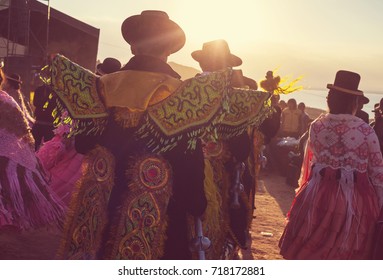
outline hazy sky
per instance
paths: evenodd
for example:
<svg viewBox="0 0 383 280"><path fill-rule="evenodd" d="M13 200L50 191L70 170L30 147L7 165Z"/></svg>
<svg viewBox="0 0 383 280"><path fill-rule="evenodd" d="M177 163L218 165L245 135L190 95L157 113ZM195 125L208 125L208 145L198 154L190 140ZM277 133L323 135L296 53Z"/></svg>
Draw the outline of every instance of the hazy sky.
<svg viewBox="0 0 383 280"><path fill-rule="evenodd" d="M244 62L240 67L246 75L258 81L263 78L267 70L277 69L281 76L291 75L293 77L304 75L302 83L306 87L325 88L328 83L332 83L337 70L342 69L358 72L362 77L360 88L366 91L383 91L383 0L203 0L111 0L107 1L93 0L50 0L51 6L59 10L100 29L99 60L109 56L118 58L124 64L131 58L129 45L121 37L120 26L124 19L131 15L138 14L143 10L154 9L166 11L171 19L178 23L185 31L187 39L185 47L177 53L170 56L169 60L199 69L197 63L191 58L190 53L202 47L203 42L219 39L227 39L232 53L242 58Z"/></svg>

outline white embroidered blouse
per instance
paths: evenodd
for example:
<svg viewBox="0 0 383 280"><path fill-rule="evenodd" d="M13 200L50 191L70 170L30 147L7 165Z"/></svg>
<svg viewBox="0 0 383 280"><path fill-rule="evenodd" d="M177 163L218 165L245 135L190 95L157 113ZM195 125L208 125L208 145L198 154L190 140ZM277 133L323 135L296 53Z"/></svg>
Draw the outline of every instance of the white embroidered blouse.
<svg viewBox="0 0 383 280"><path fill-rule="evenodd" d="M327 113L320 116L311 124L304 162L303 161L300 183L301 187L308 179L313 165L316 165L312 172L319 170L324 167L330 167L334 169L341 169L344 176L349 178L348 182L353 181L352 177L352 173L356 171L367 174L379 197L380 206L383 206L383 161L378 139L374 130L360 118L347 114L331 114Z"/></svg>

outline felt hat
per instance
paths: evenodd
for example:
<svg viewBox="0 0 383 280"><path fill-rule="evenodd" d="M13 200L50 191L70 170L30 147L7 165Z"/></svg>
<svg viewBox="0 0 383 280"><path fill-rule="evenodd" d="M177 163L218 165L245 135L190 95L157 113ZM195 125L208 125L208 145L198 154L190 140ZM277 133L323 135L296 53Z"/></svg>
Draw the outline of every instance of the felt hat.
<svg viewBox="0 0 383 280"><path fill-rule="evenodd" d="M16 73L13 73L9 75L5 75L6 79L9 80L16 82L20 84L22 84L22 81L20 75Z"/></svg>
<svg viewBox="0 0 383 280"><path fill-rule="evenodd" d="M369 101L369 97L368 99L365 95L362 95L359 100L360 100L360 101L364 106L364 104L368 104L370 100Z"/></svg>
<svg viewBox="0 0 383 280"><path fill-rule="evenodd" d="M105 58L102 63L98 64L96 68L97 72L102 75L107 74L109 74L120 70L121 68L121 62L114 58L108 57L109 58Z"/></svg>
<svg viewBox="0 0 383 280"><path fill-rule="evenodd" d="M203 44L202 50L193 51L191 55L193 59L199 62L206 61L219 58L225 60L230 67L238 66L242 64L242 60L238 57L232 54L231 53L228 44L225 40L216 40L208 42Z"/></svg>
<svg viewBox="0 0 383 280"><path fill-rule="evenodd" d="M380 109L380 105L381 104L377 103L375 104L374 105L374 110L371 111L373 112L378 112Z"/></svg>
<svg viewBox="0 0 383 280"><path fill-rule="evenodd" d="M376 112L382 110L383 108L383 97L380 101L380 103L376 103L374 106L374 110L372 110L372 112Z"/></svg>
<svg viewBox="0 0 383 280"><path fill-rule="evenodd" d="M185 34L178 24L169 19L169 17L166 12L153 10L145 10L140 15L136 15L126 18L122 24L121 29L122 35L126 42L132 46L145 44L150 45L155 45L166 46L171 53L174 53L181 49L184 45L186 40Z"/></svg>
<svg viewBox="0 0 383 280"><path fill-rule="evenodd" d="M333 84L329 84L328 83L327 88L334 91L345 93L360 96L364 96L362 91L358 89L359 83L361 78L359 74L352 72L343 70L339 70L336 74L335 80Z"/></svg>

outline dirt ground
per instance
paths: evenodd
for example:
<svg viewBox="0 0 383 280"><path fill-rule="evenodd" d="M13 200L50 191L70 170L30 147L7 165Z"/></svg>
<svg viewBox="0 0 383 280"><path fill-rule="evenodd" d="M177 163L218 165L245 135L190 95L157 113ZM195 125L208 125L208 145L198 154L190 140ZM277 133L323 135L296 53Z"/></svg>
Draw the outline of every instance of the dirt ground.
<svg viewBox="0 0 383 280"><path fill-rule="evenodd" d="M278 243L284 229L285 223L285 217L290 208L295 194L294 189L285 183L285 178L273 173L271 174L261 172L258 182L258 189L255 197L256 205L256 209L254 213L255 218L253 220L251 230L252 242L251 249L239 252L242 254L242 259L267 260L272 260L283 259L279 252Z"/></svg>

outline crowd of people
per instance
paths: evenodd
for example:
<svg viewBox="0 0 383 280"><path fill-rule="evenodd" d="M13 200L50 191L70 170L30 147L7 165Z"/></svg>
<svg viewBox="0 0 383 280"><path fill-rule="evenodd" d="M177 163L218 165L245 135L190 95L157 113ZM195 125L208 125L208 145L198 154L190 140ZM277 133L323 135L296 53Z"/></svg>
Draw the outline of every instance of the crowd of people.
<svg viewBox="0 0 383 280"><path fill-rule="evenodd" d="M182 49L186 38L182 28L161 11L144 11L140 14L129 17L122 24L122 36L130 46L133 56L124 66L115 58L107 58L91 72L60 55L53 55L50 64L49 79L35 89L32 104L21 92L22 78L16 74L4 74L1 68L0 119L0 232L5 229L17 232L43 227L59 230L63 238L55 257L61 259L233 259L238 257L238 250L249 246L258 171L263 163L262 148L265 144L270 164L276 159L275 139L292 138L301 140L302 172L296 197L289 213L286 227L280 241L281 255L287 259L366 259L377 257L379 252L374 252L375 230L383 200L383 164L381 150L383 132L381 128L383 101L374 108L375 118L372 127L356 116L367 99L358 88L360 75L347 71L338 71L333 84L329 84L328 105L330 111L313 121L305 111L305 104L292 99L284 104L276 93L280 79L268 71L264 80L259 83L245 76L238 67L242 64L241 58L231 53L228 43L223 39L204 43L201 49L190 54L200 65L201 73L185 82L167 63L168 56Z"/></svg>

